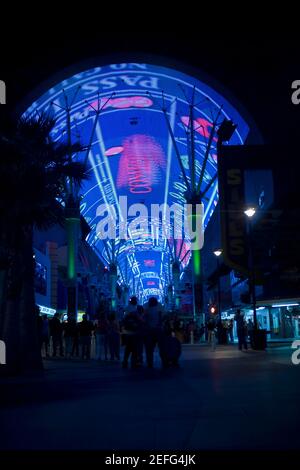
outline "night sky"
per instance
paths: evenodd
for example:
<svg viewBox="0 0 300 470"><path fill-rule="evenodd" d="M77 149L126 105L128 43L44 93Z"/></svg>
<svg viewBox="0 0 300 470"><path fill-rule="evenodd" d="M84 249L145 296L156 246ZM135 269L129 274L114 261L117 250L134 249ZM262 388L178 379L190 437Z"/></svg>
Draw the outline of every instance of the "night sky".
<svg viewBox="0 0 300 470"><path fill-rule="evenodd" d="M2 51L2 58L0 66L0 78L7 83L7 104L12 107L49 77L70 66L100 56L108 56L108 63L112 62L112 57L118 57L122 63L133 60L168 65L181 64L185 67L197 68L219 82L233 94L253 117L266 142L282 143L297 142L297 134L300 123L300 106L293 105L291 101L291 82L300 78L300 68L297 41L292 37L286 40L286 35L259 34L255 33L241 35L237 32L227 33L203 34L203 38L194 32L190 35L171 32L105 32L76 34L76 28L63 33L61 27L57 29L53 27L52 32L30 29L18 31L16 40L7 42Z"/></svg>

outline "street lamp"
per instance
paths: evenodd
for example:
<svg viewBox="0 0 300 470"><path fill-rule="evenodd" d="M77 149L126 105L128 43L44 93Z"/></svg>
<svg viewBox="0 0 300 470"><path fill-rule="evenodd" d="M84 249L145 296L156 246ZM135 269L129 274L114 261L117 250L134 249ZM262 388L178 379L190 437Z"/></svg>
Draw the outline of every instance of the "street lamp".
<svg viewBox="0 0 300 470"><path fill-rule="evenodd" d="M217 258L218 257L222 254L222 250L220 249L216 250L215 249L214 254Z"/></svg>
<svg viewBox="0 0 300 470"><path fill-rule="evenodd" d="M255 214L256 213L256 209L254 207L250 207L245 210L244 209L244 214L247 216L248 222L249 247L249 261L251 273L250 278L250 284L252 296L253 312L254 329L256 330L257 328L256 302L255 281L255 273L253 256L252 235L252 218Z"/></svg>
<svg viewBox="0 0 300 470"><path fill-rule="evenodd" d="M245 214L248 218L252 218L255 215L256 211L257 210L253 207L251 207L247 208L244 212Z"/></svg>
<svg viewBox="0 0 300 470"><path fill-rule="evenodd" d="M218 305L219 319L221 323L221 288L220 283L219 268L220 264L219 261L219 257L220 257L222 253L222 249L218 249L213 252L216 257L217 263L217 270L218 288Z"/></svg>

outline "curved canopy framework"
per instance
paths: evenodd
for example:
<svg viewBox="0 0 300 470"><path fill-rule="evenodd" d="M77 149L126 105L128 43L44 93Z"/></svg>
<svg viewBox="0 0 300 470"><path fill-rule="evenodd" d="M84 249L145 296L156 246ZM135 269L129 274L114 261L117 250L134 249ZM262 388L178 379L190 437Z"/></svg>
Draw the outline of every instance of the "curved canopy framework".
<svg viewBox="0 0 300 470"><path fill-rule="evenodd" d="M55 140L65 139L69 128L71 138L88 145L88 150L72 157L88 161L90 178L85 182L82 193L81 212L92 229L87 239L107 265L116 264L120 281L145 300L151 294L162 299L171 280L170 264L177 256L181 265L181 271L188 266L190 257L190 240L185 235L180 243L174 243L174 225L175 215L169 219L170 234L162 237L162 223L150 224L151 204L182 204L186 202L187 185L197 178L204 205L204 229L207 224L218 201L217 173L217 128L224 119L232 120L237 126L229 142L233 145L243 144L249 132L248 124L236 109L214 89L199 80L173 69L141 63L118 64L98 67L78 73L58 83L41 96L27 109L26 114L49 111L56 116ZM117 231L115 241L109 238L104 241L100 235L103 220L102 204L110 205L106 215L117 215ZM140 213L139 224L131 224L134 210L133 204L143 204L149 213ZM122 240L119 232L124 226L123 218L128 212L127 239ZM195 174L191 173L191 146L193 146ZM164 221L167 215L164 207L162 212ZM191 99L194 104L191 115Z"/></svg>

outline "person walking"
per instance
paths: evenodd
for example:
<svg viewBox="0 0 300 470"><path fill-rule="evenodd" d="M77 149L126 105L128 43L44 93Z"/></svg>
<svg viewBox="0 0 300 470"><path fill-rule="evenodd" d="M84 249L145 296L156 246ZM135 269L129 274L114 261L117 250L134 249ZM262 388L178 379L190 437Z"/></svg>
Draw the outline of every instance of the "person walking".
<svg viewBox="0 0 300 470"><path fill-rule="evenodd" d="M153 368L153 363L154 351L157 345L161 344L160 343L162 332L162 312L159 305L158 301L155 297L151 297L148 302L148 304L145 309L145 334L146 342L145 340L146 353L147 365L149 368Z"/></svg>
<svg viewBox="0 0 300 470"><path fill-rule="evenodd" d="M108 342L110 355L110 359L112 360L117 359L115 360L120 360L120 328L118 320L116 318L116 314L113 312L109 315L108 320Z"/></svg>
<svg viewBox="0 0 300 470"><path fill-rule="evenodd" d="M76 337L77 333L77 329L76 320L70 316L68 316L67 322L63 324L64 335L65 345L65 353L67 358L71 358L72 354L73 356L74 337Z"/></svg>
<svg viewBox="0 0 300 470"><path fill-rule="evenodd" d="M188 323L187 328L187 343L194 344L195 342L195 337L196 325L194 320L192 320Z"/></svg>
<svg viewBox="0 0 300 470"><path fill-rule="evenodd" d="M124 355L122 365L123 368L127 368L129 359L131 356L131 367L135 369L138 365L138 343L139 317L137 311L137 299L135 296L130 299L129 305L125 314L123 321L123 334L125 345Z"/></svg>
<svg viewBox="0 0 300 470"><path fill-rule="evenodd" d="M230 342L232 343L234 342L234 338L233 334L234 322L232 318L230 321L229 319L228 326L228 333Z"/></svg>
<svg viewBox="0 0 300 470"><path fill-rule="evenodd" d="M62 325L59 318L59 314L55 313L54 317L51 319L49 324L50 326L50 331L52 339L52 349L53 347L52 356L56 357L57 348L59 347L59 350L60 356L63 356L63 349L62 334L63 330Z"/></svg>
<svg viewBox="0 0 300 470"><path fill-rule="evenodd" d="M137 334L137 345L138 363L139 365L143 365L143 355L144 345L146 341L147 331L145 321L145 314L143 306L139 305L137 307L137 312L139 319L139 326Z"/></svg>
<svg viewBox="0 0 300 470"><path fill-rule="evenodd" d="M205 327L203 323L202 323L199 329L199 343L203 343L201 342L205 341Z"/></svg>
<svg viewBox="0 0 300 470"><path fill-rule="evenodd" d="M73 334L72 343L72 349L71 356L74 357L79 357L79 325L76 321L74 317L72 320L72 326L73 326L72 330Z"/></svg>
<svg viewBox="0 0 300 470"><path fill-rule="evenodd" d="M87 315L85 313L82 318L82 322L79 323L79 332L82 351L81 350L82 358L83 359L90 359L91 343L91 336L93 329L93 324L87 319Z"/></svg>
<svg viewBox="0 0 300 470"><path fill-rule="evenodd" d="M48 315L43 315L42 320L42 332L41 330L42 336L42 342L41 347L43 348L44 346L45 356L46 358L49 357L48 349L49 347L49 322L47 316Z"/></svg>
<svg viewBox="0 0 300 470"><path fill-rule="evenodd" d="M236 322L237 333L238 339L238 346L239 350L245 349L246 350L248 349L245 331L245 326L244 315L242 314L240 309L238 309L234 318Z"/></svg>
<svg viewBox="0 0 300 470"><path fill-rule="evenodd" d="M216 322L214 318L210 318L207 323L208 338L208 342L211 346L211 350L214 351L216 350L216 346L217 338L216 339L217 331L217 326Z"/></svg>
<svg viewBox="0 0 300 470"><path fill-rule="evenodd" d="M94 332L96 343L96 360L101 361L102 359L107 360L108 358L108 322L107 320L104 312L102 312L99 319L96 321L95 326Z"/></svg>

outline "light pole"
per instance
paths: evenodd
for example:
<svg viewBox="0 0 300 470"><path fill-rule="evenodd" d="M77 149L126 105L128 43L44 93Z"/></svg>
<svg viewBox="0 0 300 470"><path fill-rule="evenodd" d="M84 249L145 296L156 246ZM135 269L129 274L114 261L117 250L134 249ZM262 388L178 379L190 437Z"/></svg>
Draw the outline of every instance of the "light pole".
<svg viewBox="0 0 300 470"><path fill-rule="evenodd" d="M254 207L250 207L245 210L244 209L244 213L247 217L248 221L248 227L249 249L249 261L251 274L250 275L250 284L252 297L253 315L254 330L257 330L257 326L256 303L255 280L255 272L253 256L252 235L252 218L255 214L256 213L256 209Z"/></svg>
<svg viewBox="0 0 300 470"><path fill-rule="evenodd" d="M218 305L219 319L221 323L221 288L220 284L219 267L220 266L219 259L220 255L221 257L222 251L221 249L218 249L213 252L216 257L217 263L217 267L218 285Z"/></svg>

